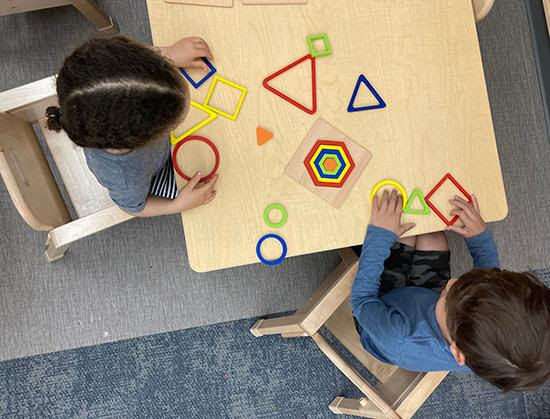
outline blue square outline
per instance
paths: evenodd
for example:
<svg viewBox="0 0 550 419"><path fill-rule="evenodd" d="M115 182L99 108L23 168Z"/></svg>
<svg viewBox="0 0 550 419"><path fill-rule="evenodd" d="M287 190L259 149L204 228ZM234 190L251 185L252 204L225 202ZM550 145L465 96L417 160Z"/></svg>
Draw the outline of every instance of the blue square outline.
<svg viewBox="0 0 550 419"><path fill-rule="evenodd" d="M217 70L212 64L209 60L204 57L201 58L210 69L210 72L205 75L202 79L197 82L194 81L188 73L184 69L180 67L179 69L182 74L192 86L196 89L197 89L203 84L217 72Z"/></svg>

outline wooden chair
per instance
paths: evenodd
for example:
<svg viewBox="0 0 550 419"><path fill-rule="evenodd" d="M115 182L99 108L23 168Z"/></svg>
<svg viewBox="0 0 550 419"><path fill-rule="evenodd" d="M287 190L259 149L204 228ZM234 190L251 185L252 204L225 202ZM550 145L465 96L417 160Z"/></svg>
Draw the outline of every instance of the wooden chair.
<svg viewBox="0 0 550 419"><path fill-rule="evenodd" d="M334 413L376 418L410 418L446 376L448 372L415 373L378 361L362 348L354 324L349 301L351 287L358 270L359 259L351 248L340 250L342 261L333 273L329 275L302 308L293 315L274 319L262 319L255 323L250 330L253 335L258 336L278 334L284 337L310 336L321 350L354 384L366 397L358 400L336 397L328 407ZM360 362L377 378L378 384L374 387L354 369L343 356L336 351L318 331L323 326Z"/></svg>
<svg viewBox="0 0 550 419"><path fill-rule="evenodd" d="M493 6L495 1L496 0L472 0L473 7L474 9L474 13L476 22L478 22L488 15Z"/></svg>
<svg viewBox="0 0 550 419"><path fill-rule="evenodd" d="M47 240L46 259L50 262L61 258L72 242L130 219L132 216L119 209L111 200L106 189L101 186L87 167L82 149L71 142L64 132L56 133L45 128L44 112L47 106L57 104L54 76L27 85L0 93L0 175L17 210L25 222L34 229L48 232ZM34 122L37 129L41 129L78 218L72 221L33 127Z"/></svg>
<svg viewBox="0 0 550 419"><path fill-rule="evenodd" d="M67 5L72 5L94 25L98 31L108 34L118 33L119 29L115 21L103 11L94 0L9 0L0 2L0 16L8 15L30 11Z"/></svg>

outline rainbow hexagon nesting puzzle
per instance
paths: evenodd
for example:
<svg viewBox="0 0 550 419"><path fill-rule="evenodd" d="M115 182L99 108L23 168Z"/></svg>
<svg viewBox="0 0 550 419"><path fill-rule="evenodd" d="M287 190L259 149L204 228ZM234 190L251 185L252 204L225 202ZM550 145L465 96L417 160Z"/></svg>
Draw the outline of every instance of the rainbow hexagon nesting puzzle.
<svg viewBox="0 0 550 419"><path fill-rule="evenodd" d="M345 143L341 141L324 140L320 139L314 145L304 160L304 164L313 182L317 186L321 186L341 188L345 183L347 179L352 172L355 164Z"/></svg>
<svg viewBox="0 0 550 419"><path fill-rule="evenodd" d="M338 130L320 117L314 124L304 140L286 167L285 174L336 208L340 208L343 204L361 175L372 156L370 152Z"/></svg>

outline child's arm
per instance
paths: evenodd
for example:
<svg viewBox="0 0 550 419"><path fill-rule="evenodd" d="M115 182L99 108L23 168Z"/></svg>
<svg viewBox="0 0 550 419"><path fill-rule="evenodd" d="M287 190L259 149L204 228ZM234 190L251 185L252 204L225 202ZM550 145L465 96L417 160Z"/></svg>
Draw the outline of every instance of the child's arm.
<svg viewBox="0 0 550 419"><path fill-rule="evenodd" d="M139 212L128 212L136 217L152 217L156 216L174 214L206 204L213 200L216 194L214 187L217 181L218 175L214 176L210 181L201 186L198 185L202 174L198 173L179 191L178 196L173 200L150 195L147 198L144 209Z"/></svg>
<svg viewBox="0 0 550 419"><path fill-rule="evenodd" d="M200 58L204 57L210 60L213 60L213 56L207 43L202 38L196 37L188 37L180 40L168 47L160 47L159 49L164 56L173 62L176 66L186 68L201 68L208 72L209 69L205 62Z"/></svg>
<svg viewBox="0 0 550 419"><path fill-rule="evenodd" d="M492 234L488 229L480 213L479 205L476 197L472 194L472 204L457 196L450 200L451 204L456 207L451 211L451 215L457 215L465 226L461 227L455 226L448 226L447 230L453 231L465 237L475 268L499 268L500 266L497 248Z"/></svg>
<svg viewBox="0 0 550 419"><path fill-rule="evenodd" d="M401 224L401 217L403 205L403 198L393 189L391 195L385 190L379 205L379 198L375 196L372 203L371 223L368 228L361 255L358 273L352 287L351 303L353 313L360 323L368 323L378 328L383 328L390 325L395 326L395 320L392 310L385 305L383 301L379 299L378 294L380 278L384 268L384 261L389 256L391 247L397 238L415 226L414 224Z"/></svg>

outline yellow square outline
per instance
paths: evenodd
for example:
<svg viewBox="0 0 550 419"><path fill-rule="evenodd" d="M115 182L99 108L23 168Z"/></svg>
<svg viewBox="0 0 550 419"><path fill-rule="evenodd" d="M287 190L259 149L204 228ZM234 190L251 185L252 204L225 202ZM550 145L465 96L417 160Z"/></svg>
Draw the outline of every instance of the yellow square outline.
<svg viewBox="0 0 550 419"><path fill-rule="evenodd" d="M234 121L236 120L241 108L247 93L247 88L244 87L218 76L215 76L211 84L210 89L204 103L205 107L221 115ZM215 86L218 81L236 89L241 91L242 93L238 103L235 111L233 115L231 115L212 106L208 104L214 92Z"/></svg>
<svg viewBox="0 0 550 419"><path fill-rule="evenodd" d="M185 138L192 134L212 121L217 118L218 114L217 113L202 105L191 100L190 105L210 115L204 120L191 128L185 132L180 136L176 138L173 131L170 134L170 139L172 144L174 145Z"/></svg>

